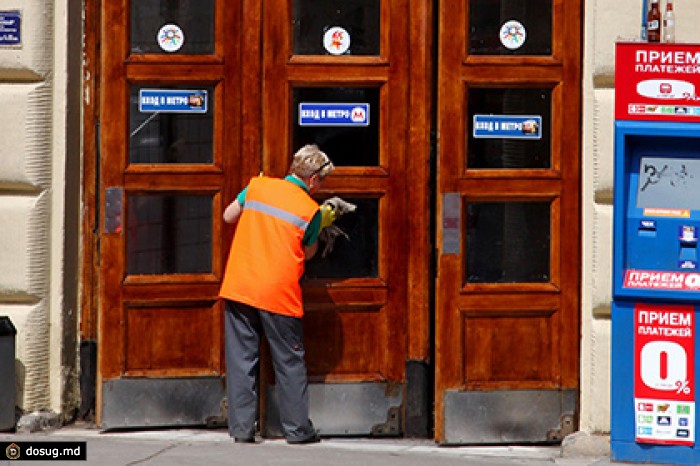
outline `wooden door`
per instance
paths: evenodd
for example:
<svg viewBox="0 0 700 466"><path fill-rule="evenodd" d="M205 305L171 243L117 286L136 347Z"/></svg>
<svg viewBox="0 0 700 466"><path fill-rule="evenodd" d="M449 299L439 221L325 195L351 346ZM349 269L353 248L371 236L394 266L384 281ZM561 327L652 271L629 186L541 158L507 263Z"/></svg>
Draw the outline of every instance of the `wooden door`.
<svg viewBox="0 0 700 466"><path fill-rule="evenodd" d="M580 90L582 2L575 0L447 0L440 3L438 77L438 263L435 346L436 366L436 440L445 443L503 443L557 440L575 427L579 378L580 222Z"/></svg>
<svg viewBox="0 0 700 466"><path fill-rule="evenodd" d="M399 435L407 348L406 328L408 237L407 195L408 63L408 2L401 0L363 0L359 1L271 0L263 2L263 79L262 138L263 172L280 177L286 174L293 152L306 143L317 143L338 167L327 179L317 201L336 195L356 204L357 211L340 219L337 225L346 231L349 239L339 237L332 252L324 258L319 255L307 264L303 285L306 312L304 326L312 421L323 435ZM263 391L267 396L262 414L266 436L280 434L274 395L274 380L268 378Z"/></svg>
<svg viewBox="0 0 700 466"><path fill-rule="evenodd" d="M241 181L259 169L259 161L241 156L241 60L242 12L242 4L217 0L181 1L102 1L102 38L99 188L95 207L99 214L100 243L98 365L98 422L105 428L207 423L222 418L221 404L224 397L222 311L217 298L225 254L232 232L222 229L222 206L241 186Z"/></svg>

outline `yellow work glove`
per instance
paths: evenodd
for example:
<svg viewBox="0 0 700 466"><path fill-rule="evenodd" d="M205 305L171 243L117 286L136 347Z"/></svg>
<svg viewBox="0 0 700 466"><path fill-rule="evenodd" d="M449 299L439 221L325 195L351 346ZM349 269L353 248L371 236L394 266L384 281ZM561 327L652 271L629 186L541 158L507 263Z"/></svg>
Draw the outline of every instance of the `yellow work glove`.
<svg viewBox="0 0 700 466"><path fill-rule="evenodd" d="M321 214L321 224L320 228L323 229L328 227L332 225L336 219L336 214L333 208L329 205L323 205L319 207Z"/></svg>

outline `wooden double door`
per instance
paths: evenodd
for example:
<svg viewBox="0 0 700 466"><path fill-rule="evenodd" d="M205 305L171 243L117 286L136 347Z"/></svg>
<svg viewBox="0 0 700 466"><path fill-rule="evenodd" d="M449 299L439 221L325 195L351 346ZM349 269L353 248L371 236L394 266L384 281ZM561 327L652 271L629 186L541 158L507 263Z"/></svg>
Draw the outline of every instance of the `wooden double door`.
<svg viewBox="0 0 700 466"><path fill-rule="evenodd" d="M99 75L99 158L94 163L97 186L89 209L96 222L94 250L96 277L94 311L83 309L84 318L95 321L98 358L97 421L104 428L225 423L223 308L217 294L234 229L222 223L222 210L254 175L284 176L296 148L316 142L337 166L317 200L337 195L356 204L358 209L337 222L348 236L338 238L332 251L309 262L303 284L306 313L304 320L312 419L324 435L426 435L444 443L512 442L554 440L575 426L578 390L579 290L579 152L581 4L577 1L447 0L434 4L404 0L277 0L253 1L123 0L88 4L101 17ZM265 435L280 435L273 379L264 356L261 372L260 426Z"/></svg>

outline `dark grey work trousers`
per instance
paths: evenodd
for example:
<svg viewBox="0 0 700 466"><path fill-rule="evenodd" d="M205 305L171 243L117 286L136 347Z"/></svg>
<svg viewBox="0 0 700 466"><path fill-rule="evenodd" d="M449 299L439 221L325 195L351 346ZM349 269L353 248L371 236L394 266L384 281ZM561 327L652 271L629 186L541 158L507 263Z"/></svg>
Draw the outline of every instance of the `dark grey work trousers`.
<svg viewBox="0 0 700 466"><path fill-rule="evenodd" d="M280 414L281 425L286 438L293 441L305 439L316 434L309 418L308 385L304 355L302 319L268 312L242 303L226 300L225 324L228 415L228 429L230 437L250 437L254 435L255 423L257 412L257 385L261 335L265 335L269 345L275 374L275 386Z"/></svg>

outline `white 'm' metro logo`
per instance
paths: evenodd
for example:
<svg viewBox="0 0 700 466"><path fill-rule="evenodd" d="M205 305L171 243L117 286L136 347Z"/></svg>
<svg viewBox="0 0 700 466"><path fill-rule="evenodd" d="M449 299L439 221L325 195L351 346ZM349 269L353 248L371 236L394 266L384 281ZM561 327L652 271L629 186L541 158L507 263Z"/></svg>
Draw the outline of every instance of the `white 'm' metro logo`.
<svg viewBox="0 0 700 466"><path fill-rule="evenodd" d="M700 288L700 274L688 274L685 279L685 286L689 288Z"/></svg>
<svg viewBox="0 0 700 466"><path fill-rule="evenodd" d="M365 121L366 119L366 113L364 108L357 106L359 107L354 107L351 112L351 118L353 122L357 123L361 123Z"/></svg>

